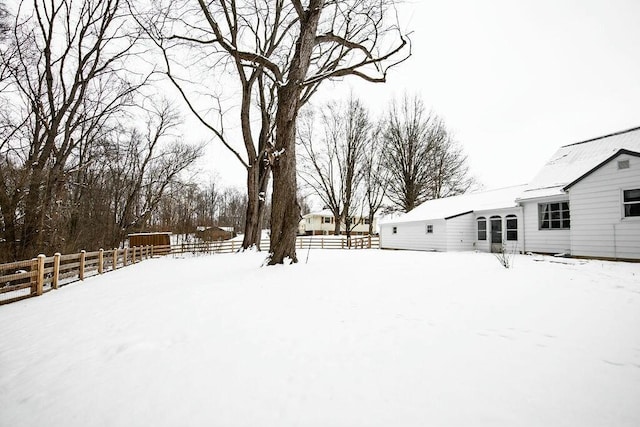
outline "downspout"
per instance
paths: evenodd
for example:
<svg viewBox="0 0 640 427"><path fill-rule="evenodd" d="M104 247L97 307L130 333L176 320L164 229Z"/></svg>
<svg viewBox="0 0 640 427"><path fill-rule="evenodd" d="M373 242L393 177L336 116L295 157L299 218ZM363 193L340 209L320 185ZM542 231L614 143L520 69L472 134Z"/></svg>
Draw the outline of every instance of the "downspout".
<svg viewBox="0 0 640 427"><path fill-rule="evenodd" d="M526 254L526 235L525 230L526 226L524 208L519 202L518 204L519 206L522 219L522 233L517 234L520 235L518 236L522 235L522 254Z"/></svg>
<svg viewBox="0 0 640 427"><path fill-rule="evenodd" d="M616 259L618 258L617 253L617 245L616 228L616 224L614 224L612 225L613 229L613 235L614 253L614 258Z"/></svg>

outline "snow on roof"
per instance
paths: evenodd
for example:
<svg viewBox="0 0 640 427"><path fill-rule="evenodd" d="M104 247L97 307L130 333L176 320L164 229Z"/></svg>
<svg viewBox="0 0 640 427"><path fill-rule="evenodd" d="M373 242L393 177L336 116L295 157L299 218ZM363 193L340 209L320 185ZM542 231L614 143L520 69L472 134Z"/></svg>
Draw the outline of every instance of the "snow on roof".
<svg viewBox="0 0 640 427"><path fill-rule="evenodd" d="M631 129L577 143L564 146L559 149L532 180L526 191L519 195L518 200L552 196L564 194L563 187L568 184L578 179L621 149L625 149L633 151L640 151L640 128Z"/></svg>
<svg viewBox="0 0 640 427"><path fill-rule="evenodd" d="M526 185L518 185L509 187L473 193L468 193L461 195L431 200L425 202L411 211L398 217L384 222L388 224L395 223L401 223L426 220L445 219L455 216L476 211L508 208L518 206L514 199L525 190Z"/></svg>

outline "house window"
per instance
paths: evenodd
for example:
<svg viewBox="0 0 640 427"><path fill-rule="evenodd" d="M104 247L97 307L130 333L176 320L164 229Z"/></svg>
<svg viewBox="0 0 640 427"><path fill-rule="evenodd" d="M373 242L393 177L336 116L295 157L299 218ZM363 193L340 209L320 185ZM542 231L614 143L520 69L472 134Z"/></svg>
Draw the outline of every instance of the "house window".
<svg viewBox="0 0 640 427"><path fill-rule="evenodd" d="M324 217L323 220L324 223L327 224L331 223L332 222L331 219L333 218L329 217Z"/></svg>
<svg viewBox="0 0 640 427"><path fill-rule="evenodd" d="M433 232L433 225L431 224L427 224L426 227L426 234L432 234Z"/></svg>
<svg viewBox="0 0 640 427"><path fill-rule="evenodd" d="M397 227L393 227L392 230L392 234L397 234Z"/></svg>
<svg viewBox="0 0 640 427"><path fill-rule="evenodd" d="M482 241L486 240L487 236L486 233L487 227L487 223L485 218L480 216L477 220L478 234L478 241L482 240Z"/></svg>
<svg viewBox="0 0 640 427"><path fill-rule="evenodd" d="M549 203L539 204L539 229L543 230L552 229L570 229L570 219L569 202L556 202L554 203Z"/></svg>
<svg viewBox="0 0 640 427"><path fill-rule="evenodd" d="M518 230L517 217L514 215L506 215L506 241L518 241Z"/></svg>
<svg viewBox="0 0 640 427"><path fill-rule="evenodd" d="M371 224L370 223L370 222L369 218L365 218L364 220L364 224L367 225Z"/></svg>
<svg viewBox="0 0 640 427"><path fill-rule="evenodd" d="M640 217L640 189L623 190L623 195L624 217Z"/></svg>

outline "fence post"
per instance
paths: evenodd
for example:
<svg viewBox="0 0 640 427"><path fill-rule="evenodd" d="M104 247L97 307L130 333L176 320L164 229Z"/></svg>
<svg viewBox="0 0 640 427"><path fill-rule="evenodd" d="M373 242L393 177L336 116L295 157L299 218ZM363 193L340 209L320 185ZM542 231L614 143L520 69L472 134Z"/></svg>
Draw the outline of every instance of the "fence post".
<svg viewBox="0 0 640 427"><path fill-rule="evenodd" d="M116 248L114 248L113 251L113 259L112 270L116 270L117 268L118 253L118 249Z"/></svg>
<svg viewBox="0 0 640 427"><path fill-rule="evenodd" d="M79 278L80 280L84 280L84 273L85 261L86 251L84 250L83 249L80 253L80 257L79 274Z"/></svg>
<svg viewBox="0 0 640 427"><path fill-rule="evenodd" d="M136 262L136 248L138 247L134 246L132 249L132 264L135 264Z"/></svg>
<svg viewBox="0 0 640 427"><path fill-rule="evenodd" d="M324 239L325 238L321 237L321 248L324 249Z"/></svg>
<svg viewBox="0 0 640 427"><path fill-rule="evenodd" d="M370 250L371 246L371 235L368 235L368 247Z"/></svg>
<svg viewBox="0 0 640 427"><path fill-rule="evenodd" d="M231 244L232 242L231 252L234 252L235 241L232 240Z"/></svg>
<svg viewBox="0 0 640 427"><path fill-rule="evenodd" d="M344 239L341 239L341 249L344 249Z"/></svg>
<svg viewBox="0 0 640 427"><path fill-rule="evenodd" d="M128 249L126 246L124 249L123 262L123 266L127 266L128 250Z"/></svg>
<svg viewBox="0 0 640 427"><path fill-rule="evenodd" d="M152 259L154 255L154 245L151 245L150 248L150 253Z"/></svg>
<svg viewBox="0 0 640 427"><path fill-rule="evenodd" d="M46 256L43 254L39 254L37 258L37 271L38 271L36 287L36 295L39 296L43 294L44 274L44 265Z"/></svg>
<svg viewBox="0 0 640 427"><path fill-rule="evenodd" d="M59 253L55 253L54 256L53 275L52 286L55 290L56 289L58 288L59 280L60 260L61 254Z"/></svg>
<svg viewBox="0 0 640 427"><path fill-rule="evenodd" d="M98 274L103 274L103 268L104 256L104 252L102 248L99 249L98 260Z"/></svg>

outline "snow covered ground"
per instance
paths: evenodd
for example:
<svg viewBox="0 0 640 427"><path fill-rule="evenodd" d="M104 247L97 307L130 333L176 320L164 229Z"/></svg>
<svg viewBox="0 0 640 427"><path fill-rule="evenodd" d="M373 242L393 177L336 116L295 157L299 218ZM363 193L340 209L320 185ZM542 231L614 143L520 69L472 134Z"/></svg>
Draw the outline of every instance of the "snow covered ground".
<svg viewBox="0 0 640 427"><path fill-rule="evenodd" d="M260 268L265 255L256 253L156 259L77 283L39 297L0 307L0 426L348 426L640 426L640 264L633 264L518 256L513 269L504 270L490 254L383 251L312 250L305 265L306 252L300 251L300 265Z"/></svg>

